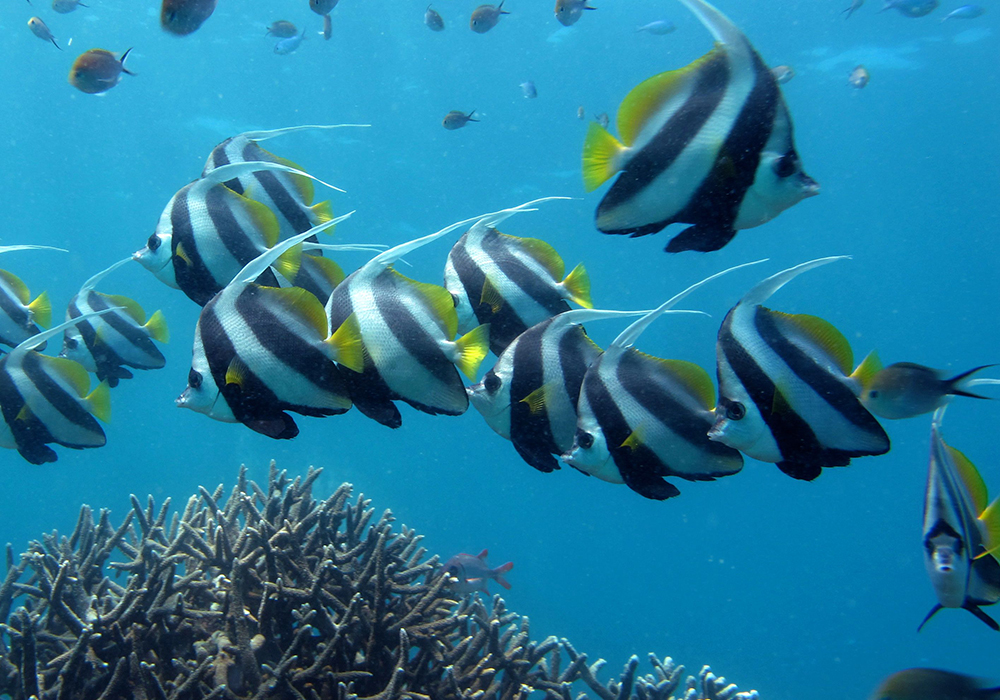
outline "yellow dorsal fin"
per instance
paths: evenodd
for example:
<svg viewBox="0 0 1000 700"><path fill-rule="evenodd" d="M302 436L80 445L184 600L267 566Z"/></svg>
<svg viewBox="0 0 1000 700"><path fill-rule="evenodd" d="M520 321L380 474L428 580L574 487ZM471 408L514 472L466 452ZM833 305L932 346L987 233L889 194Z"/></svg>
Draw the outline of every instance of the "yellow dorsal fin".
<svg viewBox="0 0 1000 700"><path fill-rule="evenodd" d="M232 359L227 369L225 376L226 385L234 385L242 389L247 375L249 374L249 370L244 362L237 356Z"/></svg>
<svg viewBox="0 0 1000 700"><path fill-rule="evenodd" d="M52 308L51 303L47 292L43 291L26 307L32 311L34 323L46 329L51 324Z"/></svg>
<svg viewBox="0 0 1000 700"><path fill-rule="evenodd" d="M480 364L487 354L489 349L489 324L482 324L456 340L455 364L462 373L471 380L474 380Z"/></svg>
<svg viewBox="0 0 1000 700"><path fill-rule="evenodd" d="M690 394L696 398L700 405L710 411L715 405L716 394L714 385L708 373L701 367L694 363L682 360L662 359L660 362L665 370L679 383L687 389Z"/></svg>
<svg viewBox="0 0 1000 700"><path fill-rule="evenodd" d="M403 275L392 268L392 272L396 277L397 281L410 286L412 290L423 298L433 314L444 324L447 340L454 339L458 326L458 320L453 298L446 288L434 284L419 282Z"/></svg>
<svg viewBox="0 0 1000 700"><path fill-rule="evenodd" d="M297 275L301 265L301 260L303 252L302 244L297 244L286 251L279 256L272 265L277 272L284 276L286 280L293 280Z"/></svg>
<svg viewBox="0 0 1000 700"><path fill-rule="evenodd" d="M803 314L790 314L762 308L762 310L773 315L804 335L830 357L845 376L850 374L853 363L853 353L849 343L842 333L826 320L815 316Z"/></svg>
<svg viewBox="0 0 1000 700"><path fill-rule="evenodd" d="M271 209L266 205L247 196L241 195L226 188L227 196L231 199L230 206L244 211L260 235L265 246L269 248L274 246L280 239L280 226L276 217Z"/></svg>
<svg viewBox="0 0 1000 700"><path fill-rule="evenodd" d="M992 555L1000 561L1000 497L997 497L979 516L980 527L983 537L986 551L976 557L977 558L988 555Z"/></svg>
<svg viewBox="0 0 1000 700"><path fill-rule="evenodd" d="M556 380L546 383L537 388L519 401L528 405L529 411L532 415L537 415L544 412L549 401L550 394L557 386Z"/></svg>
<svg viewBox="0 0 1000 700"><path fill-rule="evenodd" d="M593 308L593 304L591 299L590 280L588 273L582 262L570 272L562 282L562 285L570 300L584 308Z"/></svg>
<svg viewBox="0 0 1000 700"><path fill-rule="evenodd" d="M178 242L174 250L173 256L183 261L187 266L191 266L192 262L185 250L182 242Z"/></svg>
<svg viewBox="0 0 1000 700"><path fill-rule="evenodd" d="M480 304L487 304L490 308L492 314L497 314L501 309L505 303L505 299L495 285L491 281L488 275L484 280L482 291L480 299Z"/></svg>
<svg viewBox="0 0 1000 700"><path fill-rule="evenodd" d="M335 262L332 259L309 254L303 254L301 262L300 273L306 267L313 267L318 273L329 285L331 289L336 287L345 279L345 275L341 267Z"/></svg>
<svg viewBox="0 0 1000 700"><path fill-rule="evenodd" d="M359 373L364 371L364 345L359 324L355 313L351 313L340 326L325 342L333 348L335 361L353 371Z"/></svg>
<svg viewBox="0 0 1000 700"><path fill-rule="evenodd" d="M0 270L0 279L9 287L21 304L27 305L30 298L30 293L24 282L18 277L12 273L6 270Z"/></svg>
<svg viewBox="0 0 1000 700"><path fill-rule="evenodd" d="M43 356L38 358L47 369L48 373L59 377L72 387L77 397L84 397L90 390L90 376L84 367L77 362L67 358Z"/></svg>
<svg viewBox="0 0 1000 700"><path fill-rule="evenodd" d="M859 383L862 391L867 390L871 385L872 381L876 374L882 370L883 366L876 351L872 350L851 374L850 377Z"/></svg>
<svg viewBox="0 0 1000 700"><path fill-rule="evenodd" d="M626 95L619 107L616 120L618 131L625 146L631 146L648 121L673 97L683 92L691 80L696 80L698 72L704 64L716 58L719 52L725 52L719 44L709 52L683 68L658 74L640 83Z"/></svg>
<svg viewBox="0 0 1000 700"><path fill-rule="evenodd" d="M110 306L118 306L123 307L124 313L132 319L137 325L143 325L146 320L145 312L137 302L130 298L120 295L109 295L96 292L107 301Z"/></svg>
<svg viewBox="0 0 1000 700"><path fill-rule="evenodd" d="M312 204L314 197L314 185L312 180L304 176L287 173L280 173L280 176L286 178L291 182L293 190L292 195L296 197L307 206ZM274 162L305 172L305 169L293 161L277 156L263 149L270 156Z"/></svg>
<svg viewBox="0 0 1000 700"><path fill-rule="evenodd" d="M590 123L583 148L582 163L584 187L587 192L593 191L617 173L621 168L619 162L621 154L627 149L603 127L595 122Z"/></svg>
<svg viewBox="0 0 1000 700"><path fill-rule="evenodd" d="M111 418L110 388L106 381L101 381L84 399L90 412L96 417L105 423L109 423Z"/></svg>
<svg viewBox="0 0 1000 700"><path fill-rule="evenodd" d="M500 234L511 241L512 246L517 246L546 269L554 280L560 280L563 276L565 269L565 265L563 260L552 246L546 242L536 238L521 238Z"/></svg>
<svg viewBox="0 0 1000 700"><path fill-rule="evenodd" d="M165 343L169 343L169 331L165 317L161 310L156 310L151 316L147 322L143 326L147 331L152 339Z"/></svg>
<svg viewBox="0 0 1000 700"><path fill-rule="evenodd" d="M961 451L946 445L948 451L954 463L963 486L970 497L977 516L985 510L988 504L988 491L984 480L976 467Z"/></svg>
<svg viewBox="0 0 1000 700"><path fill-rule="evenodd" d="M310 207L309 208L312 213L313 225L317 225L333 219L334 218L332 206L329 200L325 200ZM331 235L334 233L336 226L332 226L324 230L324 233Z"/></svg>
<svg viewBox="0 0 1000 700"><path fill-rule="evenodd" d="M281 308L287 313L300 321L320 338L326 338L328 333L328 322L323 305L310 291L297 287L282 288L266 287L260 287L259 294Z"/></svg>

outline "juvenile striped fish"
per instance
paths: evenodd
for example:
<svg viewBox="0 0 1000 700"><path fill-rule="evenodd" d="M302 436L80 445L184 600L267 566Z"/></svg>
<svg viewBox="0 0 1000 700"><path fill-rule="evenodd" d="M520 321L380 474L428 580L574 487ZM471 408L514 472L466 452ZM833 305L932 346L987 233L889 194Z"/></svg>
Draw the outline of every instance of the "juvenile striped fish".
<svg viewBox="0 0 1000 700"><path fill-rule="evenodd" d="M847 257L840 256L817 259L794 267L767 278L750 290L728 313L720 328L716 347L719 400L715 409L715 422L708 436L761 461L774 463L792 478L811 480L819 476L823 467L846 466L853 457L885 454L891 446L887 434L859 400L856 380L850 376L853 359L850 344L834 326L815 316L777 312L761 305L776 291L803 272Z"/></svg>
<svg viewBox="0 0 1000 700"><path fill-rule="evenodd" d="M592 308L589 278L583 265L579 265L563 279L565 267L562 259L549 244L538 239L510 236L493 229L471 227L453 247L449 253L445 270L445 286L455 299L459 322L459 332L464 333L483 323L490 323L490 348L497 356L519 335L539 322L570 309L567 300L587 308Z"/></svg>
<svg viewBox="0 0 1000 700"><path fill-rule="evenodd" d="M130 257L114 264L87 280L69 303L66 314L66 320L78 319L92 311L111 309L110 313L85 320L66 328L61 356L74 360L114 389L121 379L129 379L133 376L127 367L138 369L158 369L165 366L165 358L152 341L165 342L169 341L169 332L162 312L156 311L147 321L144 310L138 303L128 297L98 293L94 288L107 274L130 262Z"/></svg>
<svg viewBox="0 0 1000 700"><path fill-rule="evenodd" d="M39 325L46 326L51 322L51 304L46 292L41 293L32 301L28 288L22 280L11 272L0 270L0 343L13 347L39 332ZM23 245L0 246L0 254L21 250L52 250L68 252L64 249L45 246Z"/></svg>
<svg viewBox="0 0 1000 700"><path fill-rule="evenodd" d="M962 453L946 444L941 436L941 425L945 409L940 407L934 414L932 424L930 457L925 499L923 527L924 563L939 601L918 626L918 632L941 608L964 608L994 630L1000 630L1000 625L980 608L1000 601L1000 564L995 557L1000 549L1000 498L988 505L988 492L984 481L976 468Z"/></svg>
<svg viewBox="0 0 1000 700"><path fill-rule="evenodd" d="M203 307L196 328L192 362L187 386L176 402L179 407L191 409L223 422L238 422L273 439L289 439L298 435L298 427L288 411L316 417L345 413L353 404L336 361L360 370L362 362L360 338L353 318L346 319L334 333L328 334L323 304L305 289L262 286L254 282L277 258L321 230L347 218L348 214L284 241L246 265L236 278Z"/></svg>
<svg viewBox="0 0 1000 700"><path fill-rule="evenodd" d="M646 312L577 309L566 311L533 326L515 338L480 382L467 389L470 401L497 434L511 441L517 452L527 464L543 472L551 472L561 467L553 455L561 455L572 447L577 423L577 407L581 384L587 369L602 351L587 335L581 324L595 320L635 316Z"/></svg>
<svg viewBox="0 0 1000 700"><path fill-rule="evenodd" d="M93 416L107 422L110 418L110 397L108 385L102 382L91 392L89 374L80 364L68 359L45 356L35 350L38 346L81 320L112 311L109 309L89 314L46 330L26 340L0 359L0 409L6 428L0 432L0 446L16 449L29 463L40 464L57 461L58 455L48 444L56 444L75 449L100 447L106 443L105 433Z"/></svg>
<svg viewBox="0 0 1000 700"><path fill-rule="evenodd" d="M804 172L793 142L792 121L775 78L743 33L727 18L704 0L681 0L711 32L718 42L708 54L681 69L656 75L634 88L621 103L616 120L622 141L618 141L602 126L591 123L583 150L583 176L586 190L593 190L620 171L621 175L603 197L596 211L596 227L604 233L640 236L655 233L674 223L694 224L669 241L666 252L719 250L740 230L763 224L803 199L819 193L819 185Z"/></svg>
<svg viewBox="0 0 1000 700"><path fill-rule="evenodd" d="M301 171L279 163L253 161L222 166L183 188L174 195L162 213L156 229L143 248L132 256L163 282L182 291L197 304L203 305L225 286L245 265L279 241L279 226L273 213L266 205L238 194L221 183L259 170L276 171L319 180ZM293 279L298 271L279 259L275 266L286 278ZM277 281L269 271L262 283L277 286Z"/></svg>
<svg viewBox="0 0 1000 700"><path fill-rule="evenodd" d="M715 389L708 374L694 363L677 360L666 360L637 351L633 346L643 331L663 313L684 313L672 310L676 304L703 285L745 265L740 265L713 275L687 288L632 324L616 338L606 351L592 362L584 375L578 403L578 420L572 446L561 458L577 469L611 483L623 483L647 499L662 500L677 496L681 491L664 477L678 477L689 480L710 480L739 472L744 461L737 450L708 440L707 434L713 423L712 408Z"/></svg>
<svg viewBox="0 0 1000 700"><path fill-rule="evenodd" d="M417 410L434 415L460 415L467 410L469 401L459 371L472 379L488 350L488 327L479 326L455 340L458 329L458 318L451 294L441 286L417 282L402 275L392 265L403 256L470 223L480 227L494 226L515 213L527 210L535 201L518 207L458 222L432 234L407 242L381 253L352 274L334 290L326 306L331 329L337 327L353 314L357 318L365 347L365 363L362 373L344 372L354 403L363 414L390 428L398 428L403 420L393 401L402 400Z"/></svg>

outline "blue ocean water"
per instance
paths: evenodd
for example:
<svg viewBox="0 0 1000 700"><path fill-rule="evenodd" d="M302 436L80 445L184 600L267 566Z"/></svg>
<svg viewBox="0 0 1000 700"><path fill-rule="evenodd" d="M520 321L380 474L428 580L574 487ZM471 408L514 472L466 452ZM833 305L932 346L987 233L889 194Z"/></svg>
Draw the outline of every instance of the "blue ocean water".
<svg viewBox="0 0 1000 700"><path fill-rule="evenodd" d="M657 72L682 66L711 47L710 34L675 0L605 0L571 29L555 22L550 2L507 1L508 15L485 36L468 31L474 0L440 0L447 30L435 35L422 24L423 0L343 1L335 8L330 42L305 0L225 0L198 33L180 39L160 31L156 3L93 2L70 15L55 15L43 1L8 0L0 11L5 50L0 108L0 244L58 245L71 251L6 254L0 265L53 297L56 318L84 279L143 246L171 194L198 175L213 145L243 130L361 121L371 128L296 134L266 146L348 192L332 196L335 212L358 211L336 234L340 241L396 244L468 217L550 194L575 197L508 220L504 232L549 240L569 264L587 263L598 308L646 309L716 270L763 256L771 261L721 280L688 302L713 316L662 318L641 338L640 350L714 367L714 335L726 311L761 277L805 260L836 253L854 257L800 277L771 300L776 309L822 315L846 334L858 359L875 347L886 362L906 360L957 371L999 360L996 187L1000 178L1000 76L996 68L1000 16L993 8L978 20L938 22L959 0L948 0L930 17L910 20L872 0L846 22L840 14L848 0L718 2L771 65L792 64L798 75L784 88L805 167L824 190L762 227L742 232L720 253L662 254L668 235L631 239L602 236L591 223L601 193L583 193L579 153L587 125L575 113L612 113L631 87ZM70 531L82 502L125 516L129 493L182 503L199 485L232 484L240 462L260 481L271 458L294 474L322 465L321 490L347 481L426 536L425 545L443 556L489 548L493 565L513 560L508 606L531 617L534 637L565 636L591 657L608 658L607 680L631 654L669 654L695 671L702 663L769 700L861 698L887 674L907 666L934 666L979 675L999 675L1000 637L964 611L944 610L918 635L915 627L936 600L923 569L920 534L930 418L887 423L893 449L803 484L750 459L740 474L712 483L678 483L683 495L661 504L568 469L545 475L531 468L472 411L462 417L431 417L403 407L403 428L392 432L354 412L322 420L296 417L302 435L282 443L173 406L186 380L198 307L135 264L107 279L101 290L133 296L150 312L162 307L173 331L165 370L141 372L115 389L107 447L79 452L58 447L58 463L32 467L12 451L1 454L0 537L20 551L44 530ZM978 465L987 483L1000 494L999 404L969 400L950 408L944 435ZM100 98L76 92L65 79L75 55L92 47L131 52L127 65L137 73ZM411 277L439 283L450 241L440 241L407 257ZM307 41L292 55L276 56L264 27L279 18L310 28ZM31 36L24 23L35 12L49 24L64 52ZM481 122L450 133L439 122L450 109L478 112ZM663 37L635 33L635 27L658 18L675 21L678 31ZM865 90L849 88L846 75L860 62L872 73ZM604 346L621 328L610 321L587 329ZM524 100L518 84L533 79L539 98ZM346 270L362 264L364 253L340 256Z"/></svg>

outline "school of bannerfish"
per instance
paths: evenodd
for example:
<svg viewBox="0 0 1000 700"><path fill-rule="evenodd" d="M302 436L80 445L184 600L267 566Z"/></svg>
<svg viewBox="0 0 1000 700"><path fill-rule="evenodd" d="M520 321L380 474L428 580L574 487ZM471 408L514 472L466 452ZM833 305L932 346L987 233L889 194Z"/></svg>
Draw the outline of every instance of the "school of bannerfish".
<svg viewBox="0 0 1000 700"><path fill-rule="evenodd" d="M745 456L773 464L793 478L812 481L827 467L847 466L853 458L886 454L891 442L877 418L900 419L933 413L924 521L924 560L938 600L920 627L942 608L965 608L996 631L1000 625L981 609L1000 600L1000 498L989 503L985 483L973 464L941 438L945 406L953 396L985 397L971 390L1000 380L972 377L988 364L953 376L910 362L883 367L873 351L855 368L850 342L823 318L768 309L763 303L797 276L848 256L822 257L770 275L744 293L723 319L716 340L717 389L706 370L685 360L657 358L635 348L643 331L661 315L683 313L676 305L716 279L763 260L732 267L686 288L652 311L594 310L586 268L580 263L567 274L559 254L545 241L502 233L496 228L510 218L562 197L548 197L460 221L396 247L331 245L319 238L351 215L334 216L329 201L314 203L316 186L339 189L261 147L259 142L302 130L364 127L349 124L297 127L244 133L225 140L211 152L201 176L171 197L145 247L87 280L67 306L66 322L50 328L51 304L44 293L33 299L18 276L0 269L0 342L13 348L0 359L0 443L36 465L58 459L50 444L77 449L104 446L110 389L139 369L158 369L166 364L155 344L169 337L161 312L148 317L131 298L95 291L109 273L133 260L202 307L196 326L191 369L176 405L283 440L300 431L290 413L323 418L356 409L389 428L401 427L400 401L428 414L461 415L471 404L527 464L545 473L560 469L560 461L606 482L624 484L645 498L665 500L681 493L667 478L706 482L741 471ZM625 96L616 119L622 141L594 122L583 147L583 177L589 191L622 172L596 208L596 227L607 234L647 235L678 222L691 225L668 243L667 252L718 250L741 229L759 226L820 189L804 170L793 142L791 117L775 77L740 30L704 0L681 0L716 37L715 48L688 66L652 77ZM460 232L445 261L443 286L407 278L393 267L403 256ZM587 336L583 323L634 319L604 351ZM374 257L348 276L327 254L347 250L372 251ZM577 21L587 3L559 1L555 15L566 24ZM60 357L41 354L48 340L62 335ZM478 382L479 367L490 351L498 358ZM0 246L0 254L47 247Z"/></svg>

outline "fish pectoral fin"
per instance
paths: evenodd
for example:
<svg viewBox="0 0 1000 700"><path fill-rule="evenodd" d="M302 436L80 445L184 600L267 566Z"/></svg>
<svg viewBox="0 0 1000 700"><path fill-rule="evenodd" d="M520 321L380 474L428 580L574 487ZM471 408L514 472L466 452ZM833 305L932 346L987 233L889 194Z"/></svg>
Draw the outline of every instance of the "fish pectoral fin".
<svg viewBox="0 0 1000 700"><path fill-rule="evenodd" d="M249 369L243 360L238 357L234 357L228 367L225 376L226 387L233 386L241 390L243 389L246 378L249 373Z"/></svg>
<svg viewBox="0 0 1000 700"><path fill-rule="evenodd" d="M858 382L860 386L859 394L865 392L871 385L873 379L876 374L884 368L882 364L876 350L872 350L849 376Z"/></svg>
<svg viewBox="0 0 1000 700"><path fill-rule="evenodd" d="M455 354L454 363L465 376L474 381L480 364L489 351L489 324L481 324L455 341Z"/></svg>
<svg viewBox="0 0 1000 700"><path fill-rule="evenodd" d="M15 417L15 421L24 422L31 420L33 414L30 408L26 402L18 412Z"/></svg>
<svg viewBox="0 0 1000 700"><path fill-rule="evenodd" d="M778 468L784 473L793 478L805 481L813 481L821 474L822 470L821 466L813 464L805 464L787 461L777 462Z"/></svg>
<svg viewBox="0 0 1000 700"><path fill-rule="evenodd" d="M32 312L34 322L41 327L46 328L51 324L52 306L47 292L43 291L26 307Z"/></svg>
<svg viewBox="0 0 1000 700"><path fill-rule="evenodd" d="M182 242L178 242L173 252L173 257L179 259L184 262L188 267L192 266L192 262L185 249Z"/></svg>
<svg viewBox="0 0 1000 700"><path fill-rule="evenodd" d="M84 398L84 400L90 412L96 417L105 423L109 423L111 419L110 388L108 381L101 381L94 390Z"/></svg>
<svg viewBox="0 0 1000 700"><path fill-rule="evenodd" d="M484 280L480 297L479 306L485 305L488 306L492 315L496 315L503 307L505 301L501 293L491 281L488 275Z"/></svg>
<svg viewBox="0 0 1000 700"><path fill-rule="evenodd" d="M591 287L589 274L581 262L570 272L562 282L562 286L568 295L570 300L582 307L588 309L593 308L593 303L591 297Z"/></svg>
<svg viewBox="0 0 1000 700"><path fill-rule="evenodd" d="M978 605L968 602L966 602L962 607L971 613L994 631L1000 631L1000 624L981 609Z"/></svg>
<svg viewBox="0 0 1000 700"><path fill-rule="evenodd" d="M593 191L617 173L621 168L619 164L622 155L628 149L598 123L592 122L589 127L583 149L582 163L584 186L587 192Z"/></svg>
<svg viewBox="0 0 1000 700"><path fill-rule="evenodd" d="M544 384L534 390L519 401L527 405L531 415L536 416L545 411L548 401L548 397L551 391L557 386L558 382L552 381Z"/></svg>
<svg viewBox="0 0 1000 700"><path fill-rule="evenodd" d="M713 223L709 224L696 224L683 230L669 242L665 248L666 252L673 253L686 251L709 252L718 250L725 246L736 234L736 230L732 224Z"/></svg>

